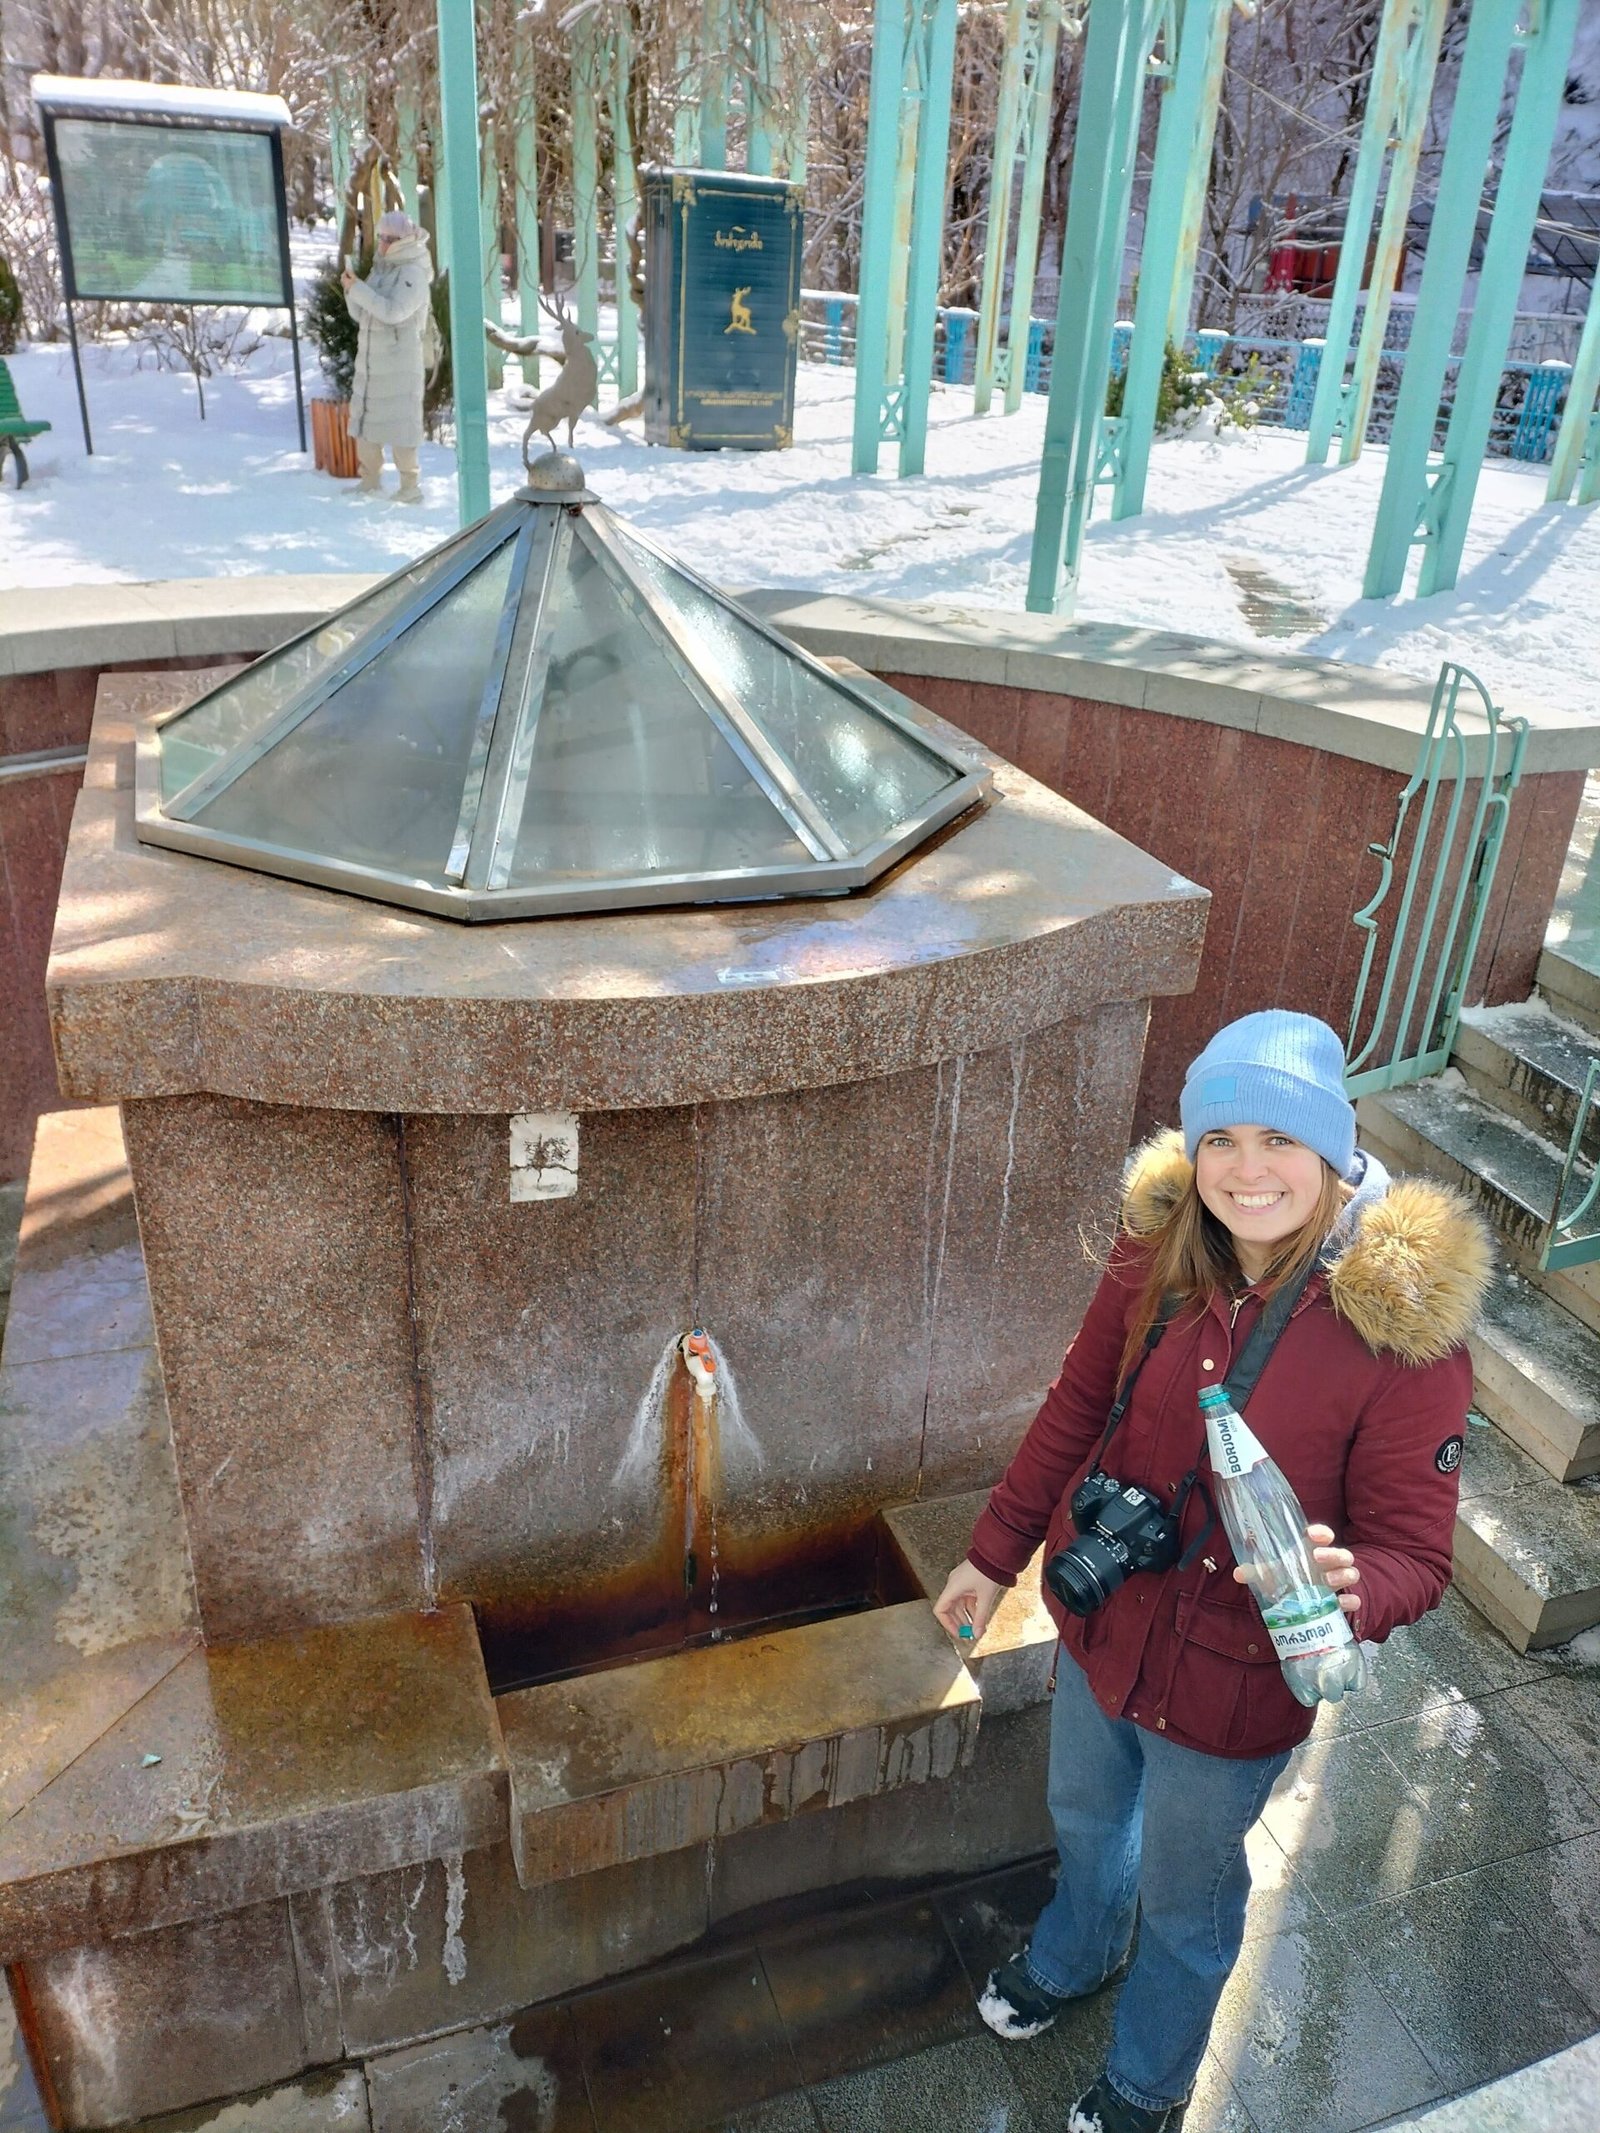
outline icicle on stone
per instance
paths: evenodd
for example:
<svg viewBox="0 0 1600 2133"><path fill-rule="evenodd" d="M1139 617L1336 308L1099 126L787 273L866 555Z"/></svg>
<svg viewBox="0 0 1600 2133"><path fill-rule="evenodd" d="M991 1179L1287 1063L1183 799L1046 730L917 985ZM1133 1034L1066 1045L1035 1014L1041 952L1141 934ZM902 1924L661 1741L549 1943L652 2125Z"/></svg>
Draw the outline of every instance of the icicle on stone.
<svg viewBox="0 0 1600 2133"><path fill-rule="evenodd" d="M1314 1561L1303 1509L1283 1474L1235 1410L1223 1385L1202 1386L1199 1397L1213 1472L1216 1507L1239 1566L1244 1569L1290 1689L1302 1706L1338 1701L1363 1685L1366 1673L1362 1651L1336 1595L1321 1578Z"/></svg>

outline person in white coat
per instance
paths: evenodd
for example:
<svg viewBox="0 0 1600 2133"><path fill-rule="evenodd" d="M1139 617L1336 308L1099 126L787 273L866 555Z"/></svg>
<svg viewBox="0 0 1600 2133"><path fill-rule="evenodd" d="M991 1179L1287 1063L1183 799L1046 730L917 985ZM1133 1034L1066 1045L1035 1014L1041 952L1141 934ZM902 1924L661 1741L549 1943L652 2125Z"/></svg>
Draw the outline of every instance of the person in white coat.
<svg viewBox="0 0 1600 2133"><path fill-rule="evenodd" d="M369 277L363 281L347 270L342 278L347 306L359 329L348 431L357 444L362 495L380 494L384 447L390 448L400 479L397 501L421 503L418 452L423 437L424 341L430 314L431 264L426 233L400 211L389 211L378 223L376 257Z"/></svg>

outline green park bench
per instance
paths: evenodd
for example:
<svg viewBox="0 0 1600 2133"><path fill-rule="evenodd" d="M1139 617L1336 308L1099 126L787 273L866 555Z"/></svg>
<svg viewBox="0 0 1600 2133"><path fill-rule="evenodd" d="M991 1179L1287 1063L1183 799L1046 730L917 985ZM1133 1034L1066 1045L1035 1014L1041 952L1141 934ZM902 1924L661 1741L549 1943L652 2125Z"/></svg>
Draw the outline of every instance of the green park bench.
<svg viewBox="0 0 1600 2133"><path fill-rule="evenodd" d="M18 489L30 478L23 444L53 427L49 421L31 421L24 417L7 363L0 357L0 477L3 477L5 458L8 453L15 459Z"/></svg>

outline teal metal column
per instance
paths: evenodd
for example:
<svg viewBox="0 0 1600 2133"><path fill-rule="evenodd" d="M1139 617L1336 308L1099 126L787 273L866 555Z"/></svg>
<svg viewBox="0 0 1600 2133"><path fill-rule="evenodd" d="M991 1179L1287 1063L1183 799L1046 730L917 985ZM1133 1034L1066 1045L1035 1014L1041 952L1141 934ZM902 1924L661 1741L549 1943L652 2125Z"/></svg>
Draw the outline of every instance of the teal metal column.
<svg viewBox="0 0 1600 2133"><path fill-rule="evenodd" d="M974 374L973 413L986 415L991 404L998 355L1006 255L1009 243L1011 212L1031 31L1029 0L1008 0L1004 54L991 165Z"/></svg>
<svg viewBox="0 0 1600 2133"><path fill-rule="evenodd" d="M1017 212L1017 233L1003 359L1006 413L1017 413L1025 387L1037 270L1046 161L1053 111L1058 49L1064 23L1063 0L1040 0L1038 19L1038 49L1023 110L1021 149L1023 165Z"/></svg>
<svg viewBox="0 0 1600 2133"><path fill-rule="evenodd" d="M484 316L503 328L503 277L500 228L498 145L494 123L491 119L484 124L481 150L480 239ZM501 350L486 343L486 379L491 390L499 390L504 384L504 358Z"/></svg>
<svg viewBox="0 0 1600 2133"><path fill-rule="evenodd" d="M519 303L519 332L525 339L540 332L540 232L537 151L537 116L533 86L533 59L531 50L524 49L522 56L527 72L527 85L516 103L514 164L515 218ZM523 384L538 388L540 375L538 354L532 353L520 359Z"/></svg>
<svg viewBox="0 0 1600 2133"><path fill-rule="evenodd" d="M576 21L571 30L572 130L572 176L574 207L574 271L580 329L598 339L599 242L599 173L598 120L604 73L603 36L593 12Z"/></svg>
<svg viewBox="0 0 1600 2133"><path fill-rule="evenodd" d="M899 467L900 476L919 476L924 470L936 323L946 221L949 148L958 0L937 0L933 8L923 7L920 25L924 55L921 66L924 89L920 118L906 308L904 412Z"/></svg>
<svg viewBox="0 0 1600 2133"><path fill-rule="evenodd" d="M1478 479L1486 452L1552 147L1566 88L1582 0L1543 0L1522 36L1523 64L1467 346L1460 369L1434 497L1439 507L1427 524L1418 590L1420 597L1455 587Z"/></svg>
<svg viewBox="0 0 1600 2133"><path fill-rule="evenodd" d="M1364 446L1429 114L1448 0L1389 0L1382 21L1348 213L1308 437L1307 463L1323 463L1334 438L1341 439L1341 463L1352 463ZM1353 371L1346 375L1355 315L1364 279L1368 288ZM1372 225L1385 159L1392 152L1380 229L1374 246Z"/></svg>
<svg viewBox="0 0 1600 2133"><path fill-rule="evenodd" d="M876 0L858 310L853 468L857 472L876 472L880 442L899 439L901 475L923 470L944 229L957 0Z"/></svg>
<svg viewBox="0 0 1600 2133"><path fill-rule="evenodd" d="M895 183L900 147L900 106L905 64L906 0L875 0L858 300L852 469L857 473L876 473L887 420L898 418L898 384L893 404L888 403L888 355L889 295L894 233Z"/></svg>
<svg viewBox="0 0 1600 2133"><path fill-rule="evenodd" d="M631 23L625 10L619 14L614 31L610 85L613 149L613 182L616 310L617 314L617 386L619 398L631 397L638 390L639 317L631 293L629 232L637 222L638 204L630 109L631 61Z"/></svg>
<svg viewBox="0 0 1600 2133"><path fill-rule="evenodd" d="M700 126L700 168L724 170L727 164L727 121L731 71L729 59L733 28L731 0L704 0L702 15Z"/></svg>
<svg viewBox="0 0 1600 2133"><path fill-rule="evenodd" d="M1173 15L1178 29L1176 52L1169 49L1138 277L1138 294L1122 404L1122 424L1111 514L1118 521L1142 513L1166 346L1184 331L1174 332L1173 318L1185 244L1185 212L1193 196L1196 212L1193 233L1195 246L1206 186L1190 187L1195 167L1209 174L1218 104L1207 105L1208 88L1220 86L1233 0L1181 0Z"/></svg>
<svg viewBox="0 0 1600 2133"><path fill-rule="evenodd" d="M676 103L673 115L673 158L675 166L682 168L699 167L701 159L701 117L698 97L690 93L690 84L699 82L692 41L680 37L676 47Z"/></svg>
<svg viewBox="0 0 1600 2133"><path fill-rule="evenodd" d="M1202 226L1211 182L1211 169L1233 11L1254 14L1256 0L1229 0L1212 14L1194 136L1191 143L1179 223L1178 246L1165 339L1180 348L1188 337Z"/></svg>
<svg viewBox="0 0 1600 2133"><path fill-rule="evenodd" d="M746 88L747 129L746 168L751 175L771 176L775 168L777 108L779 100L777 59L778 34L769 11L768 0L747 0L750 68Z"/></svg>
<svg viewBox="0 0 1600 2133"><path fill-rule="evenodd" d="M402 193L406 213L415 221L420 221L420 197L418 148L421 125L419 104L415 92L404 92L396 100L396 137L395 174Z"/></svg>
<svg viewBox="0 0 1600 2133"><path fill-rule="evenodd" d="M1119 288L1147 56L1161 6L1158 0L1092 0L1065 233L1052 375L1027 600L1030 611L1070 613L1098 466L1110 357L1111 330Z"/></svg>
<svg viewBox="0 0 1600 2133"><path fill-rule="evenodd" d="M1397 138L1371 270L1354 371L1341 407L1339 422L1341 464L1350 464L1359 456L1365 442L1396 285L1404 255L1410 209L1428 123L1449 0L1419 0L1416 32L1404 58L1396 123Z"/></svg>
<svg viewBox="0 0 1600 2133"><path fill-rule="evenodd" d="M1362 133L1342 235L1340 256L1324 335L1324 350L1308 433L1307 463L1320 464L1326 461L1346 395L1345 379L1357 305L1363 283L1383 171L1394 138L1403 59L1416 22L1418 0L1385 0L1364 112Z"/></svg>
<svg viewBox="0 0 1600 2133"><path fill-rule="evenodd" d="M1410 548L1419 538L1425 550L1420 592L1446 589L1454 583L1536 215L1577 19L1578 0L1476 0L1462 57L1449 138L1440 173L1434 218L1391 436L1385 477L1364 584L1366 598L1390 597L1402 588ZM1461 364L1444 460L1431 468L1430 454L1511 51L1518 42L1526 46L1519 93L1477 295L1467 353ZM1533 28L1518 30L1524 6L1533 10Z"/></svg>
<svg viewBox="0 0 1600 2133"><path fill-rule="evenodd" d="M1422 522L1435 508L1429 461L1463 288L1476 230L1486 168L1495 137L1507 66L1522 0L1475 0L1461 62L1449 136L1439 175L1432 224L1388 449L1386 470L1364 582L1364 597L1382 598L1400 591L1412 543Z"/></svg>
<svg viewBox="0 0 1600 2133"><path fill-rule="evenodd" d="M442 124L438 158L448 172L449 256L463 264L463 271L450 277L450 319L460 518L463 527L486 515L490 507L486 361L478 276L468 265L479 257L478 140L478 93L473 0L438 0L439 73Z"/></svg>
<svg viewBox="0 0 1600 2133"><path fill-rule="evenodd" d="M1600 277L1597 277L1574 365L1554 449L1546 500L1565 501L1571 496L1581 470L1600 392Z"/></svg>

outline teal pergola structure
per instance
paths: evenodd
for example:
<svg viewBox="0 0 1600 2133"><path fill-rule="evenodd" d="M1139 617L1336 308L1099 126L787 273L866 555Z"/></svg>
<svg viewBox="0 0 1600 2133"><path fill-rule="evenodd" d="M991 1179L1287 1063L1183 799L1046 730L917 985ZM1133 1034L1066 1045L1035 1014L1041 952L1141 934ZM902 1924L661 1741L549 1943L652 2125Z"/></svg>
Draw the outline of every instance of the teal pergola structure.
<svg viewBox="0 0 1600 2133"><path fill-rule="evenodd" d="M1568 71L1582 0L1475 0L1463 53L1426 256L1391 434L1386 471L1363 588L1366 598L1390 597L1401 592L1412 546L1423 549L1417 592L1423 596L1455 586L1479 472L1484 458ZM1515 108L1501 163L1466 349L1458 365L1442 455L1434 462L1432 452L1451 359L1454 328L1476 238L1510 61L1519 47L1523 58Z"/></svg>
<svg viewBox="0 0 1600 2133"><path fill-rule="evenodd" d="M479 165L480 141L474 0L437 0L443 206L440 222L448 260L459 263L462 271L451 273L449 310L457 458L458 502L461 524L467 527L490 510L486 350L482 314L482 288L477 267L482 255Z"/></svg>
<svg viewBox="0 0 1600 2133"><path fill-rule="evenodd" d="M876 473L883 442L898 441L900 475L920 475L924 467L944 225L958 0L875 0L872 61L857 320L856 372L852 463L855 473Z"/></svg>
<svg viewBox="0 0 1600 2133"><path fill-rule="evenodd" d="M997 386L1003 389L1005 412L1014 413L1020 405L1038 259L1041 212L1058 47L1065 19L1077 30L1078 5L1068 14L1066 0L1008 0L1004 58L995 133L974 373L974 413L988 413ZM1015 208L1015 250L1009 304L1006 299L1005 269Z"/></svg>
<svg viewBox="0 0 1600 2133"><path fill-rule="evenodd" d="M1449 0L1385 0L1317 383L1309 424L1307 462L1322 465L1337 438L1343 465L1360 455L1368 426L1426 130ZM1352 366L1351 349L1356 310L1365 285L1366 301ZM1376 240L1371 232L1381 189L1385 200Z"/></svg>
<svg viewBox="0 0 1600 2133"><path fill-rule="evenodd" d="M1120 415L1103 423L1103 469L1111 477L1113 520L1143 512L1165 351L1169 344L1181 347L1186 339L1225 68L1229 29L1238 0L1170 0L1161 10L1158 43L1149 70L1161 84L1160 115L1138 275L1138 289Z"/></svg>
<svg viewBox="0 0 1600 2133"><path fill-rule="evenodd" d="M1126 239L1144 88L1155 39L1172 16L1163 0L1091 0L1064 241L1051 381L1026 604L1034 612L1070 614L1075 599L1083 542L1096 484L1102 473L1104 410L1111 363L1111 340Z"/></svg>

